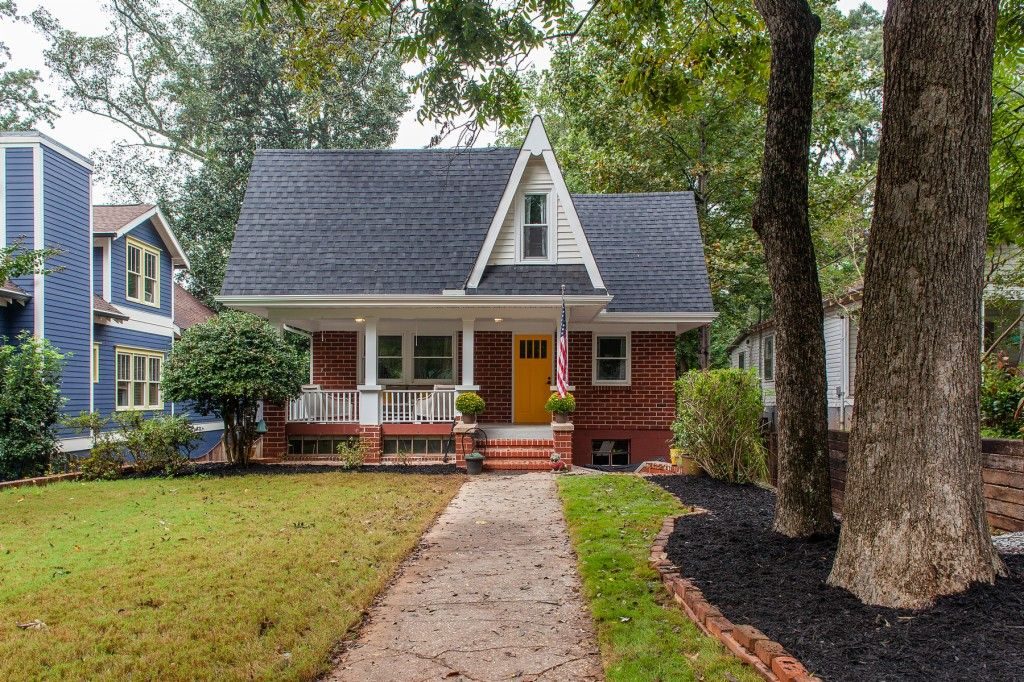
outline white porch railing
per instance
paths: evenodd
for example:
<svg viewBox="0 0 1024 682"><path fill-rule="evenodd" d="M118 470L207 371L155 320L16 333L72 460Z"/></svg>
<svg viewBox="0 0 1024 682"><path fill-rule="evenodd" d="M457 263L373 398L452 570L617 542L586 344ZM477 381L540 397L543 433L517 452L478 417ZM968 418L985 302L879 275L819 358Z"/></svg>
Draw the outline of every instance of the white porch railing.
<svg viewBox="0 0 1024 682"><path fill-rule="evenodd" d="M288 413L288 421L293 422L324 423L358 423L359 411L359 392L354 390L317 390L303 393L289 402Z"/></svg>
<svg viewBox="0 0 1024 682"><path fill-rule="evenodd" d="M438 389L416 390L403 389L383 391L381 395L381 423L442 423L454 421L456 415L455 402L458 393L457 389Z"/></svg>

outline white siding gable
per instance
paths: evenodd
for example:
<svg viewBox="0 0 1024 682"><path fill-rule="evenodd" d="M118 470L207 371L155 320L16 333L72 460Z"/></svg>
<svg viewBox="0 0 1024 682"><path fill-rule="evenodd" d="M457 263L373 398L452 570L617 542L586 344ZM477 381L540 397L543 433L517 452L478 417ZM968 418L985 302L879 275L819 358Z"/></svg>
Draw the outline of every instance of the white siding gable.
<svg viewBox="0 0 1024 682"><path fill-rule="evenodd" d="M583 259L568 219L562 200L554 190L554 182L543 159L539 157L533 157L528 162L511 207L507 213L488 261L488 265L511 265L516 263L516 238L522 218L523 195L534 193L546 193L554 203L555 211L556 238L555 257L557 263L578 264L583 263Z"/></svg>

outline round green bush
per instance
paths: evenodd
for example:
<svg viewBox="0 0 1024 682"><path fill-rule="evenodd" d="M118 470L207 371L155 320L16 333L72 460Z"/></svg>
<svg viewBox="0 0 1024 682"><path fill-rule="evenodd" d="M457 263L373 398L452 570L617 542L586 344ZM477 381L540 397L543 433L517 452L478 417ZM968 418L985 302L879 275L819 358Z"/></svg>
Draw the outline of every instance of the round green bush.
<svg viewBox="0 0 1024 682"><path fill-rule="evenodd" d="M455 404L457 410L464 415L477 415L482 413L485 409L485 401L476 392L463 392L458 395Z"/></svg>
<svg viewBox="0 0 1024 682"><path fill-rule="evenodd" d="M573 395L567 393L565 397L560 397L557 393L553 393L549 398L545 404L545 410L552 413L563 414L570 414L574 412L576 408L576 403Z"/></svg>

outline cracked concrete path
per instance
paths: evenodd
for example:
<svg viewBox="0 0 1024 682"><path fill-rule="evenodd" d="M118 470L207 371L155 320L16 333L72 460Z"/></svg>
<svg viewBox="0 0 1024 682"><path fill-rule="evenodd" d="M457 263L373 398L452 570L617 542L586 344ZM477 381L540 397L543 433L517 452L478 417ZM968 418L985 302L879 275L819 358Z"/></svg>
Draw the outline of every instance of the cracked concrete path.
<svg viewBox="0 0 1024 682"><path fill-rule="evenodd" d="M333 681L506 680L603 680L591 618L583 600L574 556L552 474L534 473L520 475L487 475L470 478L436 522L385 597L371 609L368 622L328 679Z"/></svg>

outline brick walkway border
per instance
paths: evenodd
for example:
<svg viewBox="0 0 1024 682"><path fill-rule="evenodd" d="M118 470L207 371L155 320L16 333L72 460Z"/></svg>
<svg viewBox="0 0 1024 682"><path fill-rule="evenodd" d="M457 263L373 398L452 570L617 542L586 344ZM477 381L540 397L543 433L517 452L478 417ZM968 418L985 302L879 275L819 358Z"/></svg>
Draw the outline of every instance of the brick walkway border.
<svg viewBox="0 0 1024 682"><path fill-rule="evenodd" d="M671 516L666 518L652 546L649 561L651 567L658 571L666 588L687 615L704 633L717 639L738 658L755 669L768 682L821 682L820 678L812 676L798 660L785 651L781 644L770 639L754 627L747 625L735 625L723 616L722 612L705 600L701 591L689 580L681 576L680 568L670 561L666 552L666 546L675 528L676 521L684 516ZM693 513L706 513L706 510L695 509Z"/></svg>

